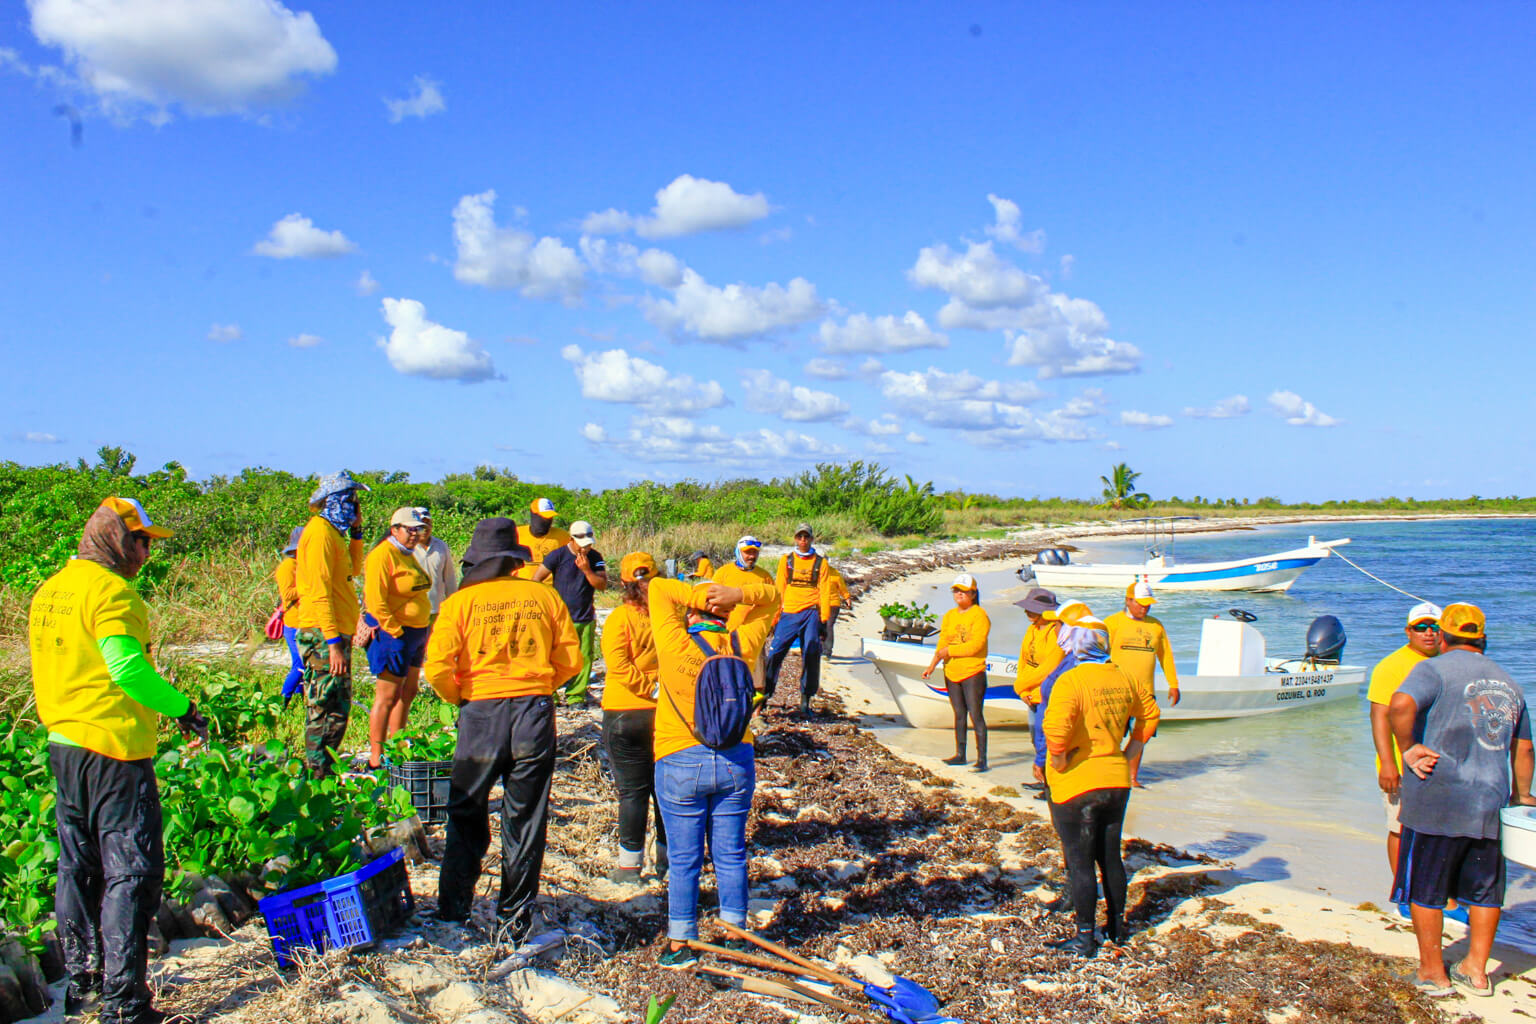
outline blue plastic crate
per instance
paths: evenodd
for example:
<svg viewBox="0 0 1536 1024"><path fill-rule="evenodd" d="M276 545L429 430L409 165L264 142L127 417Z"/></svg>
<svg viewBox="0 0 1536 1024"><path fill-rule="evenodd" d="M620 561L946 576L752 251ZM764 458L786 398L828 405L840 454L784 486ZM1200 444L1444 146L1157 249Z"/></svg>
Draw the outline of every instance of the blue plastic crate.
<svg viewBox="0 0 1536 1024"><path fill-rule="evenodd" d="M329 947L328 901L322 884L315 884L264 898L258 901L258 908L266 923L278 965L284 968L295 965L294 953L301 949L323 952Z"/></svg>
<svg viewBox="0 0 1536 1024"><path fill-rule="evenodd" d="M405 867L403 851L396 847L358 870L320 883L325 895L326 920L331 946L343 949L374 944L385 932L400 926L415 908Z"/></svg>

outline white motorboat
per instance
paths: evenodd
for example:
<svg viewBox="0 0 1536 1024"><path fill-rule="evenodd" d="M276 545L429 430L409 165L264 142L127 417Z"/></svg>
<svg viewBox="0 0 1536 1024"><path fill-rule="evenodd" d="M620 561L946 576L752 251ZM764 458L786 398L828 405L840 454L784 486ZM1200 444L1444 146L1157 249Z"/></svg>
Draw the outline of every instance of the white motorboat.
<svg viewBox="0 0 1536 1024"><path fill-rule="evenodd" d="M1169 707L1166 683L1159 672L1154 684L1163 721L1237 718L1287 711L1356 697L1367 676L1366 667L1335 664L1316 656L1299 658L1268 658L1263 634L1248 622L1227 617L1203 620L1196 672L1192 675L1180 674L1181 703ZM951 728L954 720L940 670L926 681L921 676L933 656L933 645L869 639L862 640L862 655L873 663L909 724L918 728ZM1031 712L1011 687L1017 672L1017 657L994 654L987 658L988 686L985 707L988 725L1029 725ZM1326 616L1312 626L1315 633L1320 623L1336 620Z"/></svg>
<svg viewBox="0 0 1536 1024"><path fill-rule="evenodd" d="M1332 549L1350 543L1348 538L1320 541L1310 536L1305 547L1229 561L1178 563L1173 556L1173 523L1197 517L1169 517L1130 521L1148 524L1145 557L1140 563L1073 563L1067 550L1050 548L1037 554L1034 561L1018 570L1020 578L1050 589L1079 587L1121 589L1138 580L1146 580L1156 591L1256 591L1283 592L1290 588L1303 571L1332 554Z"/></svg>

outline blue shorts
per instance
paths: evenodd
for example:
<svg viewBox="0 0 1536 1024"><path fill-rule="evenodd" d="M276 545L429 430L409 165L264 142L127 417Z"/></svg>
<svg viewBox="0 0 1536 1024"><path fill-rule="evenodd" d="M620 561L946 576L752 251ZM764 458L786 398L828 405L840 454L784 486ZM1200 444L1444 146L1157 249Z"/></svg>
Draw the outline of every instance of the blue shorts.
<svg viewBox="0 0 1536 1024"><path fill-rule="evenodd" d="M369 668L375 676L383 674L403 678L409 669L423 666L430 627L403 627L403 635L397 638L378 628L367 650Z"/></svg>
<svg viewBox="0 0 1536 1024"><path fill-rule="evenodd" d="M1403 826L1399 857L1392 895L1393 902L1417 904L1421 907L1443 909L1450 897L1460 904L1481 907L1501 907L1505 896L1506 872L1499 839L1459 837L1421 833Z"/></svg>

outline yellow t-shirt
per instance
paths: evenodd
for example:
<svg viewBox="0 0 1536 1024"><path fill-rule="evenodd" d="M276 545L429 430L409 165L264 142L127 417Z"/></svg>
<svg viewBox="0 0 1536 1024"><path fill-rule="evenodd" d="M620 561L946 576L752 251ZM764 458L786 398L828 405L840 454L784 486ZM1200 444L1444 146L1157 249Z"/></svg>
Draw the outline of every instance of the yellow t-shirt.
<svg viewBox="0 0 1536 1024"><path fill-rule="evenodd" d="M966 610L955 608L945 613L941 621L938 643L938 647L948 647L948 656L944 666L944 678L950 682L963 681L985 670L991 619L979 604L974 604Z"/></svg>
<svg viewBox="0 0 1536 1024"><path fill-rule="evenodd" d="M428 643L423 674L441 698L456 705L462 700L547 695L581 670L583 663L579 641L565 604L553 587L527 580L505 577L463 587L443 601Z"/></svg>
<svg viewBox="0 0 1536 1024"><path fill-rule="evenodd" d="M327 640L355 633L360 605L351 579L363 569L363 542L359 539L350 540L323 518L317 515L309 520L302 532L296 557L296 584L299 595L298 628L320 629Z"/></svg>
<svg viewBox="0 0 1536 1024"><path fill-rule="evenodd" d="M666 692L658 697L654 751L656 760L699 744L692 734L695 682L706 657L687 632L687 608L702 609L705 605L709 588L707 584L691 585L685 581L657 578L649 584L649 614L659 662L659 683ZM774 600L774 589L770 584L742 584L743 604L765 604ZM738 630L737 636L743 658L749 665L755 663L762 644ZM731 652L729 633L700 633L717 652ZM750 728L744 737L744 742L753 742Z"/></svg>
<svg viewBox="0 0 1536 1024"><path fill-rule="evenodd" d="M532 558L513 575L521 579L532 579L538 568L542 566L544 558L556 549L569 543L572 538L567 530L552 525L544 537L536 537L526 525L518 525L518 540L532 552ZM553 589L553 575L544 583Z"/></svg>
<svg viewBox="0 0 1536 1024"><path fill-rule="evenodd" d="M1031 623L1022 639L1017 672L1014 688L1022 700L1034 707L1040 702L1040 693L1043 682L1059 664L1065 655L1058 643L1061 622L1043 619L1038 623Z"/></svg>
<svg viewBox="0 0 1536 1024"><path fill-rule="evenodd" d="M280 598L284 609L283 622L284 626L290 628L298 628L299 623L298 610L299 599L296 581L297 563L294 557L283 557L274 571L274 578L278 586Z"/></svg>
<svg viewBox="0 0 1536 1024"><path fill-rule="evenodd" d="M656 689L659 666L650 620L647 612L625 603L613 611L604 623L601 633L601 647L606 667L605 687L602 700L603 709L612 711L651 710L656 707Z"/></svg>
<svg viewBox="0 0 1536 1024"><path fill-rule="evenodd" d="M37 590L30 608L29 636L34 690L39 719L48 730L84 748L117 760L140 760L155 754L157 713L129 696L113 681L97 643L112 636L129 636L149 650L148 613L143 601L126 579L89 560L75 558Z"/></svg>
<svg viewBox="0 0 1536 1024"><path fill-rule="evenodd" d="M728 629L736 630L744 647L760 648L765 647L774 627L774 622L780 610L779 592L772 576L758 565L747 571L732 562L721 566L715 570L713 578L715 582L733 587L764 586L771 588L773 593L771 600L756 605L739 604L731 612L727 621Z"/></svg>
<svg viewBox="0 0 1536 1024"><path fill-rule="evenodd" d="M830 566L820 555L802 556L792 550L780 560L775 578L784 614L794 614L812 608L821 608L826 602L825 596L830 590ZM821 564L819 574L814 567L819 560ZM810 582L814 573L818 579L814 585Z"/></svg>
<svg viewBox="0 0 1536 1024"><path fill-rule="evenodd" d="M1146 741L1155 733L1160 713L1149 685L1134 679L1118 665L1108 662L1078 665L1059 676L1055 682L1042 725L1049 753L1067 755L1067 769L1057 772L1051 759L1047 759L1046 774L1052 801L1062 803L1090 790L1131 787L1129 765L1122 751L1129 719L1137 720L1136 738Z"/></svg>
<svg viewBox="0 0 1536 1024"><path fill-rule="evenodd" d="M1427 657L1407 644L1378 662L1371 673L1367 696L1370 704L1389 705L1392 697L1410 672ZM1394 754L1400 772L1402 767L1401 753L1394 734L1392 742ZM1379 755L1375 760L1378 774L1381 766Z"/></svg>
<svg viewBox="0 0 1536 1024"><path fill-rule="evenodd" d="M431 616L431 578L414 556L401 550L387 537L370 551L365 562L364 577L364 605L369 613L390 636L400 637L404 627L420 628L429 625Z"/></svg>
<svg viewBox="0 0 1536 1024"><path fill-rule="evenodd" d="M828 621L832 608L841 606L842 602L850 598L851 595L843 576L828 563L824 567L824 571L830 576L829 583L822 596L820 615L823 622Z"/></svg>
<svg viewBox="0 0 1536 1024"><path fill-rule="evenodd" d="M1110 615L1105 621L1110 640L1110 660L1124 669L1136 680L1155 692L1154 681L1156 665L1160 663L1170 691L1177 691L1179 687L1176 666L1163 623L1151 616L1137 621L1124 611Z"/></svg>

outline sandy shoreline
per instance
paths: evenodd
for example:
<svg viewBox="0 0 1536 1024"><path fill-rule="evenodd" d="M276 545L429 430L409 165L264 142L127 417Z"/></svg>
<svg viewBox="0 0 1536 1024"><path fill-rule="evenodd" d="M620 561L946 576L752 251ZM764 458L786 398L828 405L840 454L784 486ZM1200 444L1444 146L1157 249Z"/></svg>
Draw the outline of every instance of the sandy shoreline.
<svg viewBox="0 0 1536 1024"><path fill-rule="evenodd" d="M1367 904L1357 906L1292 885L1249 878L1228 869L1210 872L1222 902L1296 940L1344 943L1383 956L1403 958L1405 970L1411 967L1417 954L1413 934L1404 919ZM883 624L876 610L884 601L910 599L911 591L946 586L958 568L979 574L1010 571L1020 564L1017 555L1005 557L954 560L940 568L915 567L906 573L892 572L887 565L839 624L839 657L823 670L823 687L840 695L849 708L870 723L902 723L898 708L872 665L855 660L858 636L878 637ZM1496 941L1489 971L1499 982L1493 999L1443 1001L1442 1009L1454 1014L1473 1012L1490 1021L1514 1021L1536 1015L1536 957ZM876 737L895 753L979 796L1000 799L1029 816L1048 823L1044 805L1031 797L1003 798L991 793L995 783L963 766L946 766L938 756L925 756L890 738L901 734L901 729L877 728ZM1158 927L1159 932L1203 917L1200 896L1185 899ZM1125 536L1124 531L1090 530L1074 527L1059 530L1040 547L1073 540ZM1450 963L1466 950L1466 929L1448 921L1445 935ZM1330 521L1297 517L1263 523L1247 520L1242 525ZM1025 534L1030 542L1044 540L1039 532ZM924 558L922 565L932 565L941 559ZM1469 518L1439 516L1419 518Z"/></svg>

